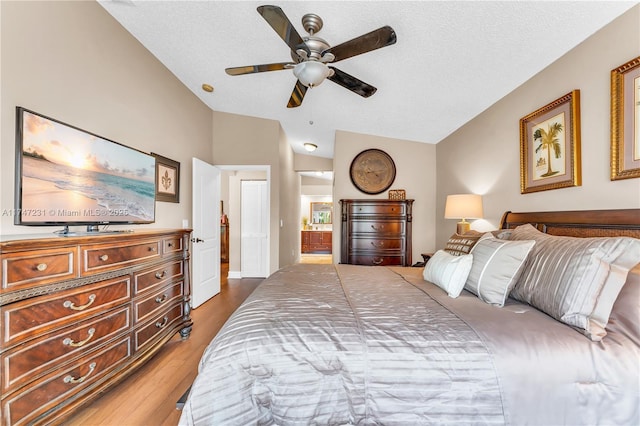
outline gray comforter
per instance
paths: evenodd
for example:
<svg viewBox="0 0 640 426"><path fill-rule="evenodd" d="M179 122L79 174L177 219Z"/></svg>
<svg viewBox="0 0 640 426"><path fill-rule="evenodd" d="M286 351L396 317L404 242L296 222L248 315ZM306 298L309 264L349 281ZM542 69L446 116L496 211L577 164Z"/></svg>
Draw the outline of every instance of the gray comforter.
<svg viewBox="0 0 640 426"><path fill-rule="evenodd" d="M594 343L581 334L530 307L510 300L503 309L488 305L466 291L457 300L422 279L420 268L395 268L346 265L295 265L278 271L262 283L226 323L205 352L179 423L185 425L320 425L515 424L639 424L640 416L639 352L637 345L622 335L609 336L602 342Z"/></svg>

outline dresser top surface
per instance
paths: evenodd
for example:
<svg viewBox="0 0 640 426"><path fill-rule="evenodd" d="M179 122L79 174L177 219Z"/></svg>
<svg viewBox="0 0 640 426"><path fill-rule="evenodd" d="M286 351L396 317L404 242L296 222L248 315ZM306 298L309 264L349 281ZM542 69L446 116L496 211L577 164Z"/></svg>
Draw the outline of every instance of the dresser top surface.
<svg viewBox="0 0 640 426"><path fill-rule="evenodd" d="M102 232L81 232L70 234L43 233L25 234L16 234L0 235L0 246L3 250L18 246L33 244L70 245L97 242L105 242L125 238L139 238L150 237L180 233L190 233L192 229L146 229L142 230L134 230Z"/></svg>

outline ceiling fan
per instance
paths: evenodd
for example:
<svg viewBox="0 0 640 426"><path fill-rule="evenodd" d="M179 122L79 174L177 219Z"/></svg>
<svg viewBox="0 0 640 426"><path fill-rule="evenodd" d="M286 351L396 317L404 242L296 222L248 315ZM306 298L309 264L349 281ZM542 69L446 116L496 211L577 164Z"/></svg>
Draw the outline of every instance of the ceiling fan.
<svg viewBox="0 0 640 426"><path fill-rule="evenodd" d="M376 93L376 88L334 67L326 64L336 62L380 48L394 44L396 40L395 31L389 26L385 26L356 38L332 47L323 39L315 35L323 27L323 20L316 14L305 14L302 19L302 25L309 35L302 38L279 6L264 5L257 8L258 12L276 32L291 49L292 62L285 62L227 68L226 73L232 76L288 69L292 69L297 81L290 98L287 107L292 108L300 106L307 90L321 84L326 78L355 93L366 98Z"/></svg>

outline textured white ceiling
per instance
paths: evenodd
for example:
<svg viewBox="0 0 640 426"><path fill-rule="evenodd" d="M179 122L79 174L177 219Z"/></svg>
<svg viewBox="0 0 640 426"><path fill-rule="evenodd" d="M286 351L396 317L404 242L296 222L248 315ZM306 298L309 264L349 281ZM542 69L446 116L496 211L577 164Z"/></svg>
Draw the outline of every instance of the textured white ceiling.
<svg viewBox="0 0 640 426"><path fill-rule="evenodd" d="M601 1L281 1L274 3L247 1L176 1L101 0L100 4L205 103L213 110L279 120L295 152L306 153L301 145L309 140L320 146L313 155L332 158L336 129L427 143L437 143L638 2ZM290 70L229 77L223 70L228 67L291 61L290 50L255 9L261 4L274 4L281 7L301 36L306 35L300 20L305 13L319 14L325 25L318 35L332 45L339 44L385 25L391 26L397 34L397 44L335 63L336 67L378 88L372 97L365 99L330 81L308 91L301 107L289 110L286 106L296 81ZM208 94L201 89L203 83L211 84L216 90Z"/></svg>

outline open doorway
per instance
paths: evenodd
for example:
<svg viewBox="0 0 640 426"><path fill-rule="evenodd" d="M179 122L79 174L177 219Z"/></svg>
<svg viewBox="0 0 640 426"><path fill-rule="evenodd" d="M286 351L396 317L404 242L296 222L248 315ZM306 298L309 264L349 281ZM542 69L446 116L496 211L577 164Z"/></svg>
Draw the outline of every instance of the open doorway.
<svg viewBox="0 0 640 426"><path fill-rule="evenodd" d="M253 181L260 181L265 183L266 189L266 194L269 194L270 180L270 166L220 165L221 172L221 189L220 193L221 203L220 209L221 225L221 232L227 232L226 257L226 263L223 254L223 248L221 244L221 270L226 272L227 278L236 279L251 277L268 276L270 260L269 250L265 250L264 254L260 256L242 256L243 251L243 244L242 223L243 219L242 208L242 182ZM270 200L268 196L261 198L260 210L269 223ZM267 226L264 244L268 247L270 246L270 234ZM251 265L252 260L261 264L259 265ZM224 238L221 234L221 243ZM226 223L222 223L223 219Z"/></svg>
<svg viewBox="0 0 640 426"><path fill-rule="evenodd" d="M301 234L300 263L328 264L333 263L332 255L334 248L333 231L335 225L336 211L332 193L333 185L333 173L328 171L319 176L314 172L306 173L301 171L300 226Z"/></svg>

